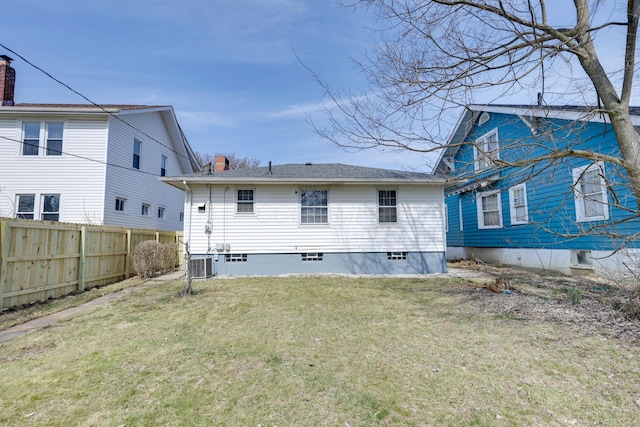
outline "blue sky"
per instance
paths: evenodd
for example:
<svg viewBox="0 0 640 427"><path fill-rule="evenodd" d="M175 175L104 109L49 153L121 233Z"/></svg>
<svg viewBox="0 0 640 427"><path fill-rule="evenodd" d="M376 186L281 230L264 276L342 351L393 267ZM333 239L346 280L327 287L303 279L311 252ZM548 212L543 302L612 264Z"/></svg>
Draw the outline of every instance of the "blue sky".
<svg viewBox="0 0 640 427"><path fill-rule="evenodd" d="M355 11L339 7L334 0L115 0L103 1L69 0L21 0L3 3L3 22L0 32L1 43L95 102L101 104L173 105L178 119L194 150L203 153L233 153L237 156L259 159L264 166L271 160L274 164L311 162L320 163L336 162L375 167L429 171L435 155L370 151L346 152L315 134L305 119L308 114L317 122L324 117L320 110L324 92L297 58L320 75L323 80L342 93L358 94L367 88L365 76L354 66L351 58L360 58L375 41L371 29L376 22L362 10ZM83 99L0 47L0 52L14 57L13 65L17 73L16 102L51 103L85 103ZM594 103L595 97L568 89L578 70L558 60L559 68L548 72L545 100L551 103ZM607 48L600 53L605 66L619 67L622 56L620 41L611 43L605 31L598 41ZM570 0L560 0L552 5L555 23L570 26L573 20L563 11L572 8ZM535 93L496 98L479 96L475 102L535 103ZM612 2L601 13L607 18L621 7Z"/></svg>
<svg viewBox="0 0 640 427"><path fill-rule="evenodd" d="M4 4L0 42L96 103L172 105L187 137L194 150L204 153L224 152L257 159L262 163L335 162L396 169L415 168L426 170L424 158L417 154L381 154L375 151L346 152L316 135L305 119L305 113L321 119L320 107L323 91L295 56L337 88L356 91L363 86L364 78L353 65L350 57L357 57L367 50L371 40L370 27L373 21L364 13L341 8L332 0L131 0L90 1L76 0L21 0ZM85 103L83 99L8 52L0 52L14 57L13 65L17 73L16 102L52 103Z"/></svg>

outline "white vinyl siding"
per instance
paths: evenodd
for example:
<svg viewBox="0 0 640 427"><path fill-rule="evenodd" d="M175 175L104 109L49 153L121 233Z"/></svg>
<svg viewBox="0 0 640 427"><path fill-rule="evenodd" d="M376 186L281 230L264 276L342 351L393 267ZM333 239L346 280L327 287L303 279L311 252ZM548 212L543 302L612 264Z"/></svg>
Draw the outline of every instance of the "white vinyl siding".
<svg viewBox="0 0 640 427"><path fill-rule="evenodd" d="M509 189L510 217L511 225L527 224L529 222L528 215L527 193L526 184L524 183L514 186Z"/></svg>
<svg viewBox="0 0 640 427"><path fill-rule="evenodd" d="M159 168L162 163L162 155L166 156L166 173L178 175L193 172L184 156L179 156L181 147L173 141L179 134L169 111L125 111L116 118L105 113L66 112L32 113L27 117L17 112L4 110L0 114L0 137L9 142L0 146L2 192L6 197L0 197L0 216L15 217L17 213L17 194L35 194L35 220L42 212L39 206L42 194L61 194L59 220L65 222L113 225L127 227L164 230L181 230L184 224L180 222L178 213L184 210L184 192L158 180ZM38 155L23 155L24 122L40 123ZM60 151L54 132L48 143L44 136L46 123L64 123L62 147L62 155L47 155L47 143L52 151ZM138 137L143 144L140 171L132 169L132 140ZM130 210L128 216L115 211L115 197L126 197ZM156 209L161 202L167 209L164 221L156 218ZM140 215L142 202L150 205L149 216ZM168 147L177 149L168 152Z"/></svg>
<svg viewBox="0 0 640 427"><path fill-rule="evenodd" d="M478 228L483 229L501 228L503 226L502 219L501 199L501 195L499 191L492 191L488 192L479 193L476 200L477 204Z"/></svg>
<svg viewBox="0 0 640 427"><path fill-rule="evenodd" d="M185 223L185 235L189 237L191 253L206 253L209 247L227 243L232 253L315 253L346 252L445 251L445 242L442 188L423 186L399 186L398 191L397 208L398 222L380 226L378 220L378 189L374 186L333 186L328 188L328 200L327 223L319 226L300 223L300 188L296 186L281 185L273 186L259 186L254 193L255 210L253 215L237 215L234 198L225 193L225 185L211 186L211 204L208 206L209 194L207 185L192 185L192 197ZM212 233L208 235L203 231L210 220ZM197 207L207 205L211 212L200 212Z"/></svg>
<svg viewBox="0 0 640 427"><path fill-rule="evenodd" d="M109 155L106 176L106 197L122 196L127 198L131 215L117 215L112 209L106 212L105 222L111 225L162 230L183 230L184 223L180 221L179 212L184 211L185 192L159 181L158 177L162 163L162 156L166 156L166 174L176 174L190 173L185 170L177 153L167 150L172 144L166 125L160 114L156 112L150 113L133 113L122 116L126 123L116 119L110 120L109 133ZM132 169L132 142L134 138L141 141L140 170ZM143 203L150 204L149 216L139 215L140 207ZM158 207L165 207L164 218L158 218Z"/></svg>
<svg viewBox="0 0 640 427"><path fill-rule="evenodd" d="M604 164L600 162L590 165L573 169L572 173L573 177L573 185L576 214L576 218L578 222L601 220L607 220L609 217L608 200L606 182L604 178L605 174Z"/></svg>
<svg viewBox="0 0 640 427"><path fill-rule="evenodd" d="M94 117L62 118L58 114L54 119L39 115L26 120L22 117L0 119L0 136L14 142L0 145L0 162L2 193L7 197L0 197L0 216L15 217L17 211L16 194L36 194L35 205L40 204L41 194L61 194L59 221L67 222L103 224L105 202L104 189L106 150L106 120ZM23 156L23 127L25 122L50 123L65 123L63 134L62 156L46 154L46 141L41 139L38 156ZM35 211L34 219L39 219L41 211L38 207ZM56 148L53 142L50 148Z"/></svg>

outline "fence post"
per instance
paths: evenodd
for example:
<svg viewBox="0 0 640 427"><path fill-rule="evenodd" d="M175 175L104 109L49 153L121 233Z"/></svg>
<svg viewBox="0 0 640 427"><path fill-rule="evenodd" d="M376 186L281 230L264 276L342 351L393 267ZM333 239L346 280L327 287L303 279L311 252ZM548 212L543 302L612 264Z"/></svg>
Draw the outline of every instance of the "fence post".
<svg viewBox="0 0 640 427"><path fill-rule="evenodd" d="M78 265L78 291L82 293L85 289L85 277L86 255L86 235L87 235L85 226L81 226L80 231L80 253Z"/></svg>
<svg viewBox="0 0 640 427"><path fill-rule="evenodd" d="M0 311L2 311L4 307L4 291L6 283L7 267L7 263L9 247L10 226L7 221L0 221Z"/></svg>
<svg viewBox="0 0 640 427"><path fill-rule="evenodd" d="M126 243L127 249L126 247L125 272L125 279L130 277L132 261L133 250L132 245L132 232L129 228L126 233L127 242Z"/></svg>

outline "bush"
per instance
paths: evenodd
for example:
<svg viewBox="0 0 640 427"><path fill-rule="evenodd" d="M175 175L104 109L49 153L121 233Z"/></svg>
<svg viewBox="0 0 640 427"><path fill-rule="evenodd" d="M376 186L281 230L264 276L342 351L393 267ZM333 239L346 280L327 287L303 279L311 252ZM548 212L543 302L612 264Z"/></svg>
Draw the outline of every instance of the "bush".
<svg viewBox="0 0 640 427"><path fill-rule="evenodd" d="M148 240L139 244L134 251L133 256L133 263L136 273L143 278L148 278L174 270L176 265L177 244L162 244L153 240Z"/></svg>

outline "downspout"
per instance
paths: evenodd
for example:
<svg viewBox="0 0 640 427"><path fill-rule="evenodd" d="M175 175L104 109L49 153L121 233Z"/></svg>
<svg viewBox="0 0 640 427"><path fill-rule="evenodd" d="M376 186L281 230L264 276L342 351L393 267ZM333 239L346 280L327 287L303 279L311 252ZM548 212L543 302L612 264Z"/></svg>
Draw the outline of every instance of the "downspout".
<svg viewBox="0 0 640 427"><path fill-rule="evenodd" d="M209 254L211 251L211 237L213 225L212 218L212 197L211 186L209 183L208 188L207 213L207 222L208 228L206 229L207 239L207 249L206 254Z"/></svg>
<svg viewBox="0 0 640 427"><path fill-rule="evenodd" d="M183 184L186 190L186 201L187 199L186 205L187 209L185 209L185 217L186 225L185 230L184 243L188 244L190 241L191 232L192 216L192 193L186 181L183 179Z"/></svg>

